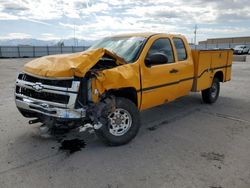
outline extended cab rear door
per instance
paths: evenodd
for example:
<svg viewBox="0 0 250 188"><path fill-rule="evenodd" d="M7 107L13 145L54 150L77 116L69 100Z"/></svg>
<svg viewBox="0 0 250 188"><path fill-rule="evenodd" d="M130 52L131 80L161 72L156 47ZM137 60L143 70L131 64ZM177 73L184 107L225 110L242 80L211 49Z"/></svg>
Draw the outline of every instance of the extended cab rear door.
<svg viewBox="0 0 250 188"><path fill-rule="evenodd" d="M181 95L179 89L179 80L183 77L179 74L185 71L179 71L185 68L185 64L176 60L174 47L171 38L162 36L153 36L148 42L144 49L144 57L142 57L141 66L141 74L142 94L142 98L141 109L144 109L159 105L173 100ZM162 53L166 55L168 60L166 63L159 64L155 64L151 66L145 64L145 61L149 55L156 53Z"/></svg>
<svg viewBox="0 0 250 188"><path fill-rule="evenodd" d="M179 97L187 95L191 90L194 78L194 67L192 57L191 50L185 38L181 36L173 36L172 39L174 48L175 58L177 59L175 59L178 64L178 80L179 78L178 92L177 97Z"/></svg>

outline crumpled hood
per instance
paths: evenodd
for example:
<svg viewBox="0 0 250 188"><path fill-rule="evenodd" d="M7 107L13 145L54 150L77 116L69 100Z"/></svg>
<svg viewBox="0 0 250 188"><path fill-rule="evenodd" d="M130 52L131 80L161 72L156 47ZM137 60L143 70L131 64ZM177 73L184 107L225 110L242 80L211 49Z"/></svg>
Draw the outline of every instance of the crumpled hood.
<svg viewBox="0 0 250 188"><path fill-rule="evenodd" d="M90 69L102 58L104 54L106 54L116 59L116 63L119 65L120 64L125 64L126 62L121 58L112 52L109 51L103 48L99 48L97 49L93 49L82 52L70 54L57 55L45 56L31 61L24 66L24 71L31 74L43 77L73 77L71 76L83 77L89 69Z"/></svg>

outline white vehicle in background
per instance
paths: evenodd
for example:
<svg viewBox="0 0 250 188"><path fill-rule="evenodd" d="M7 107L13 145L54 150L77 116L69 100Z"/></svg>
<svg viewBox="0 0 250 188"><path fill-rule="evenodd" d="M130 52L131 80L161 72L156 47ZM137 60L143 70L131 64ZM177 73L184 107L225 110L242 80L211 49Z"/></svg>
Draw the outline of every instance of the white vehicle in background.
<svg viewBox="0 0 250 188"><path fill-rule="evenodd" d="M245 45L238 45L234 47L234 54L240 55L243 54L248 54L249 52L249 47L248 47Z"/></svg>

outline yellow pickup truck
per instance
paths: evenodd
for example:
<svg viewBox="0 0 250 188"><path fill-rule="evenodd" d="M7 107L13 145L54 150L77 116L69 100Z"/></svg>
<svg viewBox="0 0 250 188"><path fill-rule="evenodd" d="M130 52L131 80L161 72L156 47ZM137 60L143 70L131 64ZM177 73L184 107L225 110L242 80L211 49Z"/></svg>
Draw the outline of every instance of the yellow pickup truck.
<svg viewBox="0 0 250 188"><path fill-rule="evenodd" d="M63 129L69 131L76 128L83 130L89 128L94 129L97 135L106 143L110 145L120 145L128 143L136 136L140 127L140 111L170 102L180 97L188 95L190 91L202 93L202 98L205 103L213 103L217 100L220 90L220 82L225 82L231 79L232 58L233 50L191 50L185 36L159 33L138 33L136 34L120 35L111 37L107 37L99 41L84 52L70 54L46 56L33 60L25 65L23 71L18 76L16 82L15 99L17 107L24 116L35 119L29 121L30 124L41 122L49 133L56 134L57 130Z"/></svg>

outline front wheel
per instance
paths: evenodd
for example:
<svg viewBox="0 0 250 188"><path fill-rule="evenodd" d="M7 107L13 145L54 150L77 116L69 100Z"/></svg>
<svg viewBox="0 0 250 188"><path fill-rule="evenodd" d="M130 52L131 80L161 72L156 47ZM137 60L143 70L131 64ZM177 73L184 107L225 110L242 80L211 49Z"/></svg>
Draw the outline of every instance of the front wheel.
<svg viewBox="0 0 250 188"><path fill-rule="evenodd" d="M220 82L218 78L214 78L213 82L211 87L202 91L202 98L204 102L210 104L215 103L219 96L220 90Z"/></svg>
<svg viewBox="0 0 250 188"><path fill-rule="evenodd" d="M137 108L133 102L125 98L120 97L116 97L116 107L114 111L107 115L107 124L102 126L100 129L95 130L98 137L103 141L109 145L116 146L122 145L127 143L131 141L137 134L139 130L140 126L140 117L139 112Z"/></svg>

